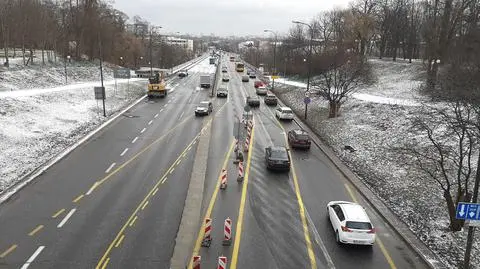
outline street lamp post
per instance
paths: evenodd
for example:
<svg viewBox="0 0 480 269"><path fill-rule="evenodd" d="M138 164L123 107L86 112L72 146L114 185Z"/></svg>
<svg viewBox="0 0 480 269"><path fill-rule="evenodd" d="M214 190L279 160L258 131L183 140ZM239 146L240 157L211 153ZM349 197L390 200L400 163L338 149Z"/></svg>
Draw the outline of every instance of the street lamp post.
<svg viewBox="0 0 480 269"><path fill-rule="evenodd" d="M67 60L70 61L70 57L72 56L68 55L67 55L64 61L64 65L65 79L65 83L66 85L68 80L67 67Z"/></svg>
<svg viewBox="0 0 480 269"><path fill-rule="evenodd" d="M272 90L276 89L275 88L275 84L276 68L276 45L278 40L277 37L277 33L271 30L267 30L269 29L263 31L265 32L269 32L274 34L275 40L273 54L273 64L272 81Z"/></svg>
<svg viewBox="0 0 480 269"><path fill-rule="evenodd" d="M313 28L311 24L309 24L299 21L292 21L292 23L300 24L308 26L310 30L309 52L308 55L308 64L307 85L306 95L309 94L310 79L311 73L311 65L312 59L311 61L312 51L313 32ZM307 118L308 104L309 103L305 102L305 114L304 116L306 120Z"/></svg>

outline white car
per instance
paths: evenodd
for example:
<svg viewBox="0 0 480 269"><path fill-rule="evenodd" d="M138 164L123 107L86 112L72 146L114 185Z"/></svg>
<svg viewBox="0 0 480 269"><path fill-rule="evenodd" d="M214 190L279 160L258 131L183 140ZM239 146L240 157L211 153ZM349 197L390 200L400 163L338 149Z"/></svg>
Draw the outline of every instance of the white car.
<svg viewBox="0 0 480 269"><path fill-rule="evenodd" d="M262 85L262 86L257 87L256 90L256 94L259 95L267 95L267 89L266 87Z"/></svg>
<svg viewBox="0 0 480 269"><path fill-rule="evenodd" d="M364 208L360 205L356 203L344 201L332 201L327 204L327 211L332 226L335 233L336 242L339 243L373 246L376 237L375 228L372 224Z"/></svg>
<svg viewBox="0 0 480 269"><path fill-rule="evenodd" d="M278 119L283 120L293 120L294 118L294 114L292 110L288 107L278 107L276 110L275 114Z"/></svg>

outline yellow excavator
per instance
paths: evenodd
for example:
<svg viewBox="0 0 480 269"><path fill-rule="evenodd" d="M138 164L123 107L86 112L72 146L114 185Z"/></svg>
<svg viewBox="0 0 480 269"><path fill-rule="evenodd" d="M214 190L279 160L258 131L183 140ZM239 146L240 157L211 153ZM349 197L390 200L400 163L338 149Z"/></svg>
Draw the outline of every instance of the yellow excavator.
<svg viewBox="0 0 480 269"><path fill-rule="evenodd" d="M150 98L158 97L162 97L162 98L167 96L167 92L166 85L163 72L155 72L154 76L149 78L149 81L147 95Z"/></svg>

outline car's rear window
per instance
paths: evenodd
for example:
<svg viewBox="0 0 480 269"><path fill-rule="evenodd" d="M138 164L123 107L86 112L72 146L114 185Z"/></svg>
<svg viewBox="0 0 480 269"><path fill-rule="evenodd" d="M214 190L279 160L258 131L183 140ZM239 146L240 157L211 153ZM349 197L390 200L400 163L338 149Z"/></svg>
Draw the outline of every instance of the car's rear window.
<svg viewBox="0 0 480 269"><path fill-rule="evenodd" d="M288 158L288 154L287 153L285 150L272 150L271 153L271 157L273 158L286 159Z"/></svg>
<svg viewBox="0 0 480 269"><path fill-rule="evenodd" d="M299 134L298 136L297 134L297 139L302 140L308 140L309 138L309 136L304 134Z"/></svg>
<svg viewBox="0 0 480 269"><path fill-rule="evenodd" d="M372 228L372 227L371 223L367 222L361 222L347 221L346 223L346 227L353 229L367 230L371 230Z"/></svg>
<svg viewBox="0 0 480 269"><path fill-rule="evenodd" d="M282 110L282 112L287 114L291 114L294 113L290 110Z"/></svg>

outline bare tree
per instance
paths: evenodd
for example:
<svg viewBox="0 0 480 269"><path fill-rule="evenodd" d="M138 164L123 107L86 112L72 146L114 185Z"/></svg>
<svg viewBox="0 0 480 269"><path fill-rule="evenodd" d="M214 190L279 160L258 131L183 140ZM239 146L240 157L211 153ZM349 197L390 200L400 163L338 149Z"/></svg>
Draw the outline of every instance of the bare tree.
<svg viewBox="0 0 480 269"><path fill-rule="evenodd" d="M353 55L349 55L349 53L340 52L334 54L324 55L321 62L325 63L325 69L321 75L321 79L314 82L313 85L318 87L321 95L329 102L329 117L332 118L337 117L341 106L354 91L358 88L359 84L367 81L371 77L369 64L361 56Z"/></svg>

